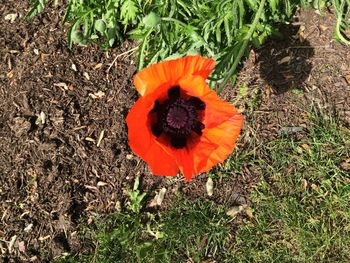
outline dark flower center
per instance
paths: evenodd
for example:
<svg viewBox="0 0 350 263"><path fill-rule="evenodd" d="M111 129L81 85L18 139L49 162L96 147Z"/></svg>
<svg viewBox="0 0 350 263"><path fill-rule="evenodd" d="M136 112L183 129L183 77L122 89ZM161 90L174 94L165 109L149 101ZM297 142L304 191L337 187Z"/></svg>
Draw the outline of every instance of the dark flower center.
<svg viewBox="0 0 350 263"><path fill-rule="evenodd" d="M176 86L168 90L168 99L161 104L156 100L154 107L150 113L151 114L155 113L157 117L157 121L151 125L152 133L158 138L163 132L170 140L171 145L175 148L182 148L186 146L187 140L192 134L194 132L201 136L205 125L200 121L198 112L205 109L205 103L197 97L191 97L187 99L181 98L180 93L180 87Z"/></svg>
<svg viewBox="0 0 350 263"><path fill-rule="evenodd" d="M166 121L169 126L173 129L179 129L184 128L187 124L189 117L190 117L186 108L187 107L176 106L172 105L169 110L166 117Z"/></svg>

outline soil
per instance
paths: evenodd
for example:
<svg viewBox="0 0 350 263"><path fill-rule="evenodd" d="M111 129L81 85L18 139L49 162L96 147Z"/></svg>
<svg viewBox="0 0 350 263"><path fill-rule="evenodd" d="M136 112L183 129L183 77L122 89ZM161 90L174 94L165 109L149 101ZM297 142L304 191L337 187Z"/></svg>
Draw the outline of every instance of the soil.
<svg viewBox="0 0 350 263"><path fill-rule="evenodd" d="M78 239L77 227L80 222L91 224L95 215L106 215L114 212L117 204L126 200L125 189L132 187L136 175L141 177L141 191L148 192L151 199L162 187L168 188L168 192L162 210L170 204L175 192L179 191L188 199L210 199L220 204L233 205L248 202L249 190L258 179L255 172L247 165L242 167L240 174L231 174L223 180L217 180L213 197L208 197L205 189L206 175L200 175L189 183L185 183L182 177L166 178L153 176L145 163L132 153L127 143L126 115L138 96L132 84L132 77L136 71L132 52L128 53L136 44L126 41L120 46L107 52L93 46L67 48L66 37L66 27L61 24L63 13L49 8L29 22L22 18L28 10L27 1L8 0L0 5L0 158L0 241L1 259L5 262L46 262L65 253L77 253L89 248ZM240 107L246 116L245 128L237 145L238 151L248 148L253 136L260 143L278 137L282 127L307 127L306 105L314 104L322 109L339 115L346 125L350 125L350 48L332 40L334 21L332 14L317 15L312 9L299 14L292 26L284 29L284 37L270 40L262 49L252 50L240 73L237 86L250 88L243 97L238 89L226 88L222 96ZM12 22L4 19L5 15L14 13L19 16Z"/></svg>

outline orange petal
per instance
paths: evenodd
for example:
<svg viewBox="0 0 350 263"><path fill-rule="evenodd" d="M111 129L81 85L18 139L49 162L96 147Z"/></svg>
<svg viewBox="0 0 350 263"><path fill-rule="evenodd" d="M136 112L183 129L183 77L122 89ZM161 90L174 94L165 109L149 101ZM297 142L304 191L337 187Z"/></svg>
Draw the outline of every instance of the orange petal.
<svg viewBox="0 0 350 263"><path fill-rule="evenodd" d="M170 86L177 85L179 79L188 76L199 76L203 79L206 79L211 72L215 66L215 61L212 59L206 58L199 56L187 56L182 58L158 63L144 69L137 73L134 79L134 84L139 93L144 96L153 92L162 85L166 83Z"/></svg>
<svg viewBox="0 0 350 263"><path fill-rule="evenodd" d="M198 164L202 162L208 158L208 157L218 146L204 139L193 147L194 146L189 145L185 148L180 150L174 150L173 153L176 159L177 164L182 174L183 174L187 181L189 181L195 176L200 173L200 168L199 170Z"/></svg>
<svg viewBox="0 0 350 263"><path fill-rule="evenodd" d="M206 84L205 80L199 77L187 77L180 79L179 84L184 91L191 96L195 96L201 99L206 104L206 108L204 113L204 117L203 121L202 121L206 128L211 128L216 126L224 122L230 118L237 113L236 108L227 102L220 99L215 91L211 90L209 86Z"/></svg>
<svg viewBox="0 0 350 263"><path fill-rule="evenodd" d="M173 157L163 150L163 149L156 140L156 137L152 133L149 127L148 113L150 112L154 105L154 101L149 96L144 98L139 98L130 111L126 119L128 127L128 135L129 145L132 150L147 163L151 169L153 174L164 176L175 176L179 170Z"/></svg>
<svg viewBox="0 0 350 263"><path fill-rule="evenodd" d="M212 151L207 159L202 160L202 162L198 164L198 172L200 173L208 171L214 166L218 164L223 162L229 155L232 151L239 135L242 127L244 118L241 114L236 114L228 120L214 128L208 129L206 131L202 136L209 141L214 142L219 146L213 151Z"/></svg>
<svg viewBox="0 0 350 263"><path fill-rule="evenodd" d="M209 129L205 129L203 135L200 137L199 142L189 142L185 149L175 149L168 144L161 144L164 150L175 158L177 165L187 181L191 180L197 174L208 171L214 166L224 161L232 151L243 124L243 116L240 114L236 114L223 123L214 128Z"/></svg>

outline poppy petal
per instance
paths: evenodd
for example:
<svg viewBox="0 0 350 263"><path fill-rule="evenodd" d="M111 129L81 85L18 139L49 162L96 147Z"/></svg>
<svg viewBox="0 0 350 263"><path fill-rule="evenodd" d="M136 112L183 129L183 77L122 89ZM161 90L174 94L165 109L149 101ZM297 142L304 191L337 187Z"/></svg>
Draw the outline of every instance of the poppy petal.
<svg viewBox="0 0 350 263"><path fill-rule="evenodd" d="M151 169L153 174L164 176L176 176L179 170L174 158L166 152L163 149L156 140L149 126L148 114L153 108L154 100L153 102L149 96L146 98L142 97L138 99L130 111L126 119L128 127L128 135L129 145L133 152L143 159L148 164Z"/></svg>
<svg viewBox="0 0 350 263"><path fill-rule="evenodd" d="M199 77L188 77L180 79L179 84L181 87L188 95L197 97L205 103L205 112L203 122L206 128L211 128L216 126L224 122L233 116L238 114L237 109L227 102L220 99L216 93L206 84L205 80Z"/></svg>
<svg viewBox="0 0 350 263"><path fill-rule="evenodd" d="M196 175L200 173L200 169L198 169L198 164L202 163L204 159L205 161L208 157L218 146L205 140L201 140L201 142L197 144L195 148L188 146L186 148L176 152L175 155L177 164L182 174L183 174L187 181L189 181Z"/></svg>
<svg viewBox="0 0 350 263"><path fill-rule="evenodd" d="M182 58L158 63L144 69L137 73L134 79L134 85L142 97L153 92L162 85L166 83L170 86L178 84L179 79L188 76L198 76L202 78L202 79L206 79L214 68L215 66L215 61L212 59L199 56L187 56Z"/></svg>
<svg viewBox="0 0 350 263"><path fill-rule="evenodd" d="M165 151L176 159L176 162L182 174L183 174L187 181L191 180L197 174L208 171L214 166L224 161L232 151L243 124L243 116L240 114L236 114L228 120L214 128L210 129L206 129L202 136L200 138L199 142L188 142L188 145L182 149L178 149L172 148L169 144L163 143L162 146Z"/></svg>
<svg viewBox="0 0 350 263"><path fill-rule="evenodd" d="M228 120L214 128L206 130L205 134L202 135L209 141L214 142L219 146L215 150L211 152L208 158L203 160L204 161L198 164L198 172L200 173L208 171L214 166L224 161L229 155L232 151L239 135L242 127L244 118L241 114L236 114Z"/></svg>

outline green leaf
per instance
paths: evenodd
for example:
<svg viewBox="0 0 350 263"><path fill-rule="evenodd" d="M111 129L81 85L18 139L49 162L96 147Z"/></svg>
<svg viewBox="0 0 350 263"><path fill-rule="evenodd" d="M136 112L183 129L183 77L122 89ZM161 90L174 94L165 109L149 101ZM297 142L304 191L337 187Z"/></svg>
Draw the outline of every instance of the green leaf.
<svg viewBox="0 0 350 263"><path fill-rule="evenodd" d="M96 20L94 24L95 30L96 30L102 34L105 32L106 28L106 23L101 19L97 19L99 20Z"/></svg>
<svg viewBox="0 0 350 263"><path fill-rule="evenodd" d="M110 47L112 47L115 41L117 35L116 30L115 28L109 28L107 31L108 43Z"/></svg>
<svg viewBox="0 0 350 263"><path fill-rule="evenodd" d="M41 12L44 8L48 1L49 0L37 0L32 3L32 7L26 16L26 19L30 19L32 18Z"/></svg>
<svg viewBox="0 0 350 263"><path fill-rule="evenodd" d="M135 3L131 0L125 0L121 7L121 11L120 15L123 20L123 24L127 27L128 23L135 19L138 12L138 9Z"/></svg>
<svg viewBox="0 0 350 263"><path fill-rule="evenodd" d="M245 0L246 2L253 11L254 9L254 11L258 9L258 4L256 0Z"/></svg>
<svg viewBox="0 0 350 263"><path fill-rule="evenodd" d="M142 20L146 28L149 28L157 26L159 23L160 25L161 19L156 13L152 12L150 13L146 16Z"/></svg>
<svg viewBox="0 0 350 263"><path fill-rule="evenodd" d="M85 39L82 31L80 30L74 30L73 32L72 30L71 38L74 43L76 43L81 44L85 42Z"/></svg>
<svg viewBox="0 0 350 263"><path fill-rule="evenodd" d="M274 13L277 11L278 0L268 0L270 6L273 14Z"/></svg>

